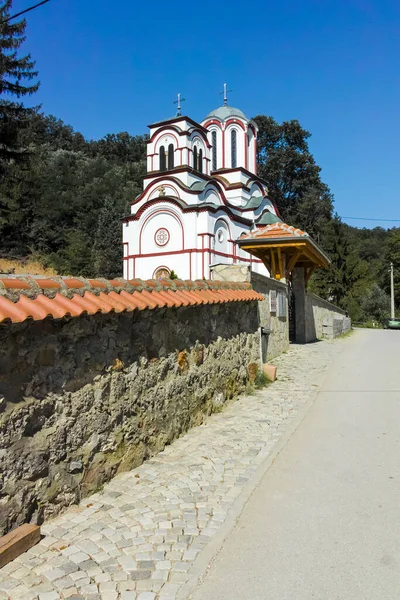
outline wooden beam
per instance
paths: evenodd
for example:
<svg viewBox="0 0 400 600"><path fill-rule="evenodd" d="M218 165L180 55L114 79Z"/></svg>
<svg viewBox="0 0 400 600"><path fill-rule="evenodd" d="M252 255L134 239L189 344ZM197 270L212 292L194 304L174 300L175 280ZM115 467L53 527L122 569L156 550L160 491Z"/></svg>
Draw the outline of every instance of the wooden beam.
<svg viewBox="0 0 400 600"><path fill-rule="evenodd" d="M290 242L289 241L286 243L273 243L257 244L242 245L241 248L247 251L249 250L247 249L254 249L258 248L259 249L276 248L280 247L281 248L289 248L293 247L298 248L305 248L307 247L306 243Z"/></svg>
<svg viewBox="0 0 400 600"><path fill-rule="evenodd" d="M40 541L40 527L32 524L23 524L23 525L12 531L0 538L0 568L1 568L29 549Z"/></svg>
<svg viewBox="0 0 400 600"><path fill-rule="evenodd" d="M271 257L272 273L272 277L275 278L276 274L276 265L274 251L272 247L271 250Z"/></svg>
<svg viewBox="0 0 400 600"><path fill-rule="evenodd" d="M286 269L288 276L291 273L302 253L302 249L298 249L292 256L290 259Z"/></svg>
<svg viewBox="0 0 400 600"><path fill-rule="evenodd" d="M278 268L279 272L277 274L277 279L279 279L279 280L284 276L283 269L282 256L280 247L277 248L278 264Z"/></svg>

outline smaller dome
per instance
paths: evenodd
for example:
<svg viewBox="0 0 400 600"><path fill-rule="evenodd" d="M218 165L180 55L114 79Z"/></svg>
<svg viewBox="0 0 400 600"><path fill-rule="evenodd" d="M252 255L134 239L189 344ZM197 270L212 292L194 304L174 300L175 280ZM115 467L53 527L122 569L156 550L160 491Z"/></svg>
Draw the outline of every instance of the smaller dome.
<svg viewBox="0 0 400 600"><path fill-rule="evenodd" d="M228 106L221 106L214 110L209 113L206 117L206 119L213 117L215 117L223 121L230 117L238 117L243 119L248 122L249 120L240 109Z"/></svg>

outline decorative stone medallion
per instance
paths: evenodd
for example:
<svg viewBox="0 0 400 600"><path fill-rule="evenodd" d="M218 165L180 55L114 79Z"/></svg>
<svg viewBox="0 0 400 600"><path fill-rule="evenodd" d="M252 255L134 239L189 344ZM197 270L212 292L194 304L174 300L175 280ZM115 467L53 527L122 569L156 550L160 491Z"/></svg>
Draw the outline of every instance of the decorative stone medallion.
<svg viewBox="0 0 400 600"><path fill-rule="evenodd" d="M155 243L159 246L164 246L168 243L170 239L170 235L168 230L165 228L161 228L156 231L155 236Z"/></svg>

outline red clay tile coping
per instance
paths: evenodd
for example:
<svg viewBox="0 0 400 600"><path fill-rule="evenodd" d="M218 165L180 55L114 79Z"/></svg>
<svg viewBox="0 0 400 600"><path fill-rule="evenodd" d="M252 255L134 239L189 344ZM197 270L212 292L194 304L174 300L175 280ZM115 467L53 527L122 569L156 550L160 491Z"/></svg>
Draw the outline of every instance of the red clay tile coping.
<svg viewBox="0 0 400 600"><path fill-rule="evenodd" d="M256 301L265 299L262 295L254 291L249 283L214 281L150 280L144 281L139 279L127 280L117 278L112 280L100 279L88 279L77 277L38 277L27 275L0 275L0 324L19 323L29 320L60 319L88 315L127 312L138 310L181 307L244 301Z"/></svg>
<svg viewBox="0 0 400 600"><path fill-rule="evenodd" d="M307 233L301 230L282 222L278 222L259 228L257 228L249 233L240 236L240 239L269 238L268 239L287 237L309 237Z"/></svg>

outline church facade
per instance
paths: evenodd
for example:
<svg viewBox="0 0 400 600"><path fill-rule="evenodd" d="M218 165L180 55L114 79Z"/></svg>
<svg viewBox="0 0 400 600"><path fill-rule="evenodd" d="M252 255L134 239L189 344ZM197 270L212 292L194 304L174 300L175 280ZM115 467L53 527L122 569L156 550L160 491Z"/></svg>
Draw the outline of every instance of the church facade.
<svg viewBox="0 0 400 600"><path fill-rule="evenodd" d="M249 233L257 226L263 226L280 221L274 202L269 198L266 183L257 176L256 155L257 125L238 109L228 106L225 100L224 105L209 113L200 124L181 114L178 106L178 116L151 125L147 149L147 171L143 191L131 204L131 214L123 221L124 277L145 279L168 277L172 270L182 279L210 279L210 266L220 263L243 263L251 266L252 270L268 276L268 271L262 262L241 249L236 242L241 235Z"/></svg>

